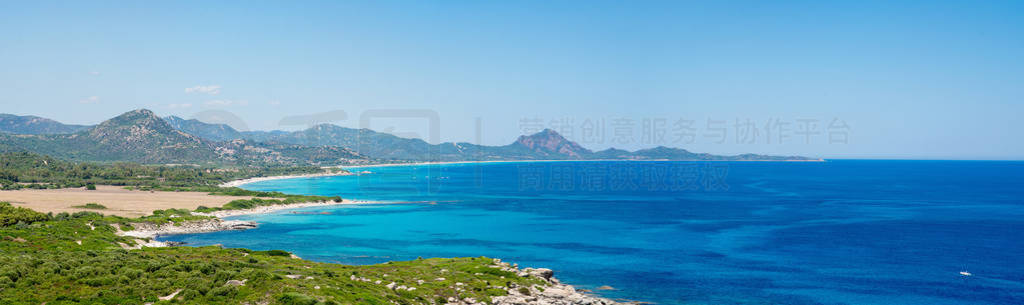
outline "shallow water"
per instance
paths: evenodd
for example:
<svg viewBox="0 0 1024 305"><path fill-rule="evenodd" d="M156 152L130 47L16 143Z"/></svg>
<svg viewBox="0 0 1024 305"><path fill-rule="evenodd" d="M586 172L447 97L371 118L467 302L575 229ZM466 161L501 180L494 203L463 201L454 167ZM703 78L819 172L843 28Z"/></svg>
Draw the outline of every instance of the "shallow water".
<svg viewBox="0 0 1024 305"><path fill-rule="evenodd" d="M1024 200L1024 162L950 161L833 161L825 162L581 162L473 164L367 168L364 175L280 180L247 184L244 188L404 203L303 209L330 215L282 213L236 217L262 223L260 229L164 237L194 245L220 244L257 249L285 249L307 259L350 264L369 264L422 257L489 256L529 266L551 267L563 281L588 289L608 284L617 290L598 291L602 296L674 304L1024 304ZM958 275L964 269L975 274L971 278Z"/></svg>

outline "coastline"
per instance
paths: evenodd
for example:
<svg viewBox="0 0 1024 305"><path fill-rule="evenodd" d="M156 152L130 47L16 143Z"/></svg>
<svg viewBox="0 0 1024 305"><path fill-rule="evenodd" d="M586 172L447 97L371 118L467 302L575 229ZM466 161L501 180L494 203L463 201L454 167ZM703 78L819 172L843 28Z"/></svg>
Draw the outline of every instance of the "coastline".
<svg viewBox="0 0 1024 305"><path fill-rule="evenodd" d="M113 224L117 235L135 238L135 246L119 243L123 249L140 249L146 247L170 247L183 245L181 243L160 241L156 238L167 235L196 234L235 230L258 229L259 223L252 221L234 220L225 218L236 216L273 213L279 211L311 207L321 207L360 204L381 204L386 202L344 199L340 202L310 202L263 206L239 210L225 210L210 212L190 212L194 215L213 217L208 219L187 221L179 223L132 223L133 230L123 231L120 226ZM515 264L510 264L494 258L494 263L491 267L515 273L519 277L531 277L543 280L545 284L506 288L507 295L492 298L493 304L502 305L633 305L646 303L626 300L615 300L599 296L588 290L577 290L574 286L560 282L554 275L554 271L546 268L520 268ZM301 175L262 177L238 180L229 182L232 186L238 186L254 182L294 178L357 175L351 172L346 173ZM359 167L404 166L463 163L479 163L477 162L433 162L429 163L409 163L368 165ZM471 305L481 304L478 300L470 298L448 298L448 304ZM500 162L538 162L536 161L483 161L487 163ZM293 254L292 258L301 259ZM541 161L552 162L560 160Z"/></svg>
<svg viewBox="0 0 1024 305"><path fill-rule="evenodd" d="M132 223L133 230L125 231L117 224L109 224L116 229L115 235L135 238L135 245L117 243L124 249L128 250L149 247L174 247L182 243L160 241L155 238L166 235L209 233L222 231L255 229L259 224L253 221L229 220L223 218L234 216L271 213L277 211L300 208L358 204L372 204L381 202L354 200L345 200L341 202L314 202L279 205L263 206L250 209L217 211L208 213L192 212L194 215L209 216L213 218L175 223L156 224L152 223ZM544 281L546 285L542 286L534 285L522 287L513 286L506 289L507 295L494 297L492 301L496 305L625 305L646 304L642 302L628 301L619 301L599 296L587 290L577 290L574 286L560 282L554 275L554 271L546 268L520 268L515 264L510 264L494 258L494 264L490 267L515 273L518 277L533 277ZM448 304L469 305L480 304L478 300L470 298L458 299L449 297ZM292 258L301 259L293 254Z"/></svg>
<svg viewBox="0 0 1024 305"><path fill-rule="evenodd" d="M376 204L382 202L344 199L340 202L310 202L262 206L249 209L231 210L225 210L210 212L190 212L194 215L214 217L209 219L188 221L177 224L171 223L160 224L144 223L131 223L135 230L127 231L118 231L118 235L140 238L153 238L168 235L204 233L233 230L251 229L259 227L257 222L223 219L227 217L270 213L285 210L312 207L321 207L360 204Z"/></svg>
<svg viewBox="0 0 1024 305"><path fill-rule="evenodd" d="M324 177L331 176L342 176L355 175L350 172L341 172L339 173L321 173L313 174L291 175L272 176L262 177L257 177L235 180L223 183L218 186L222 187L238 187L242 185L251 183L274 180L296 178Z"/></svg>
<svg viewBox="0 0 1024 305"><path fill-rule="evenodd" d="M342 199L342 202L335 202L331 201L327 202L309 202L289 204L281 204L255 207L250 209L230 210L223 210L211 212L192 212L193 215L206 216L221 218L245 215L264 214L285 210L312 207L323 207L341 205L366 204L379 204L384 202L360 200Z"/></svg>
<svg viewBox="0 0 1024 305"><path fill-rule="evenodd" d="M477 161L448 161L426 162L394 163L367 164L351 165L340 165L325 167L326 168L350 169L367 168L409 166L444 165L461 164L481 164L504 163L530 163L553 162L826 162L826 159L820 159L798 160L633 160L611 159L579 160L499 160ZM329 173L294 175L289 175L258 177L242 179L231 181L221 184L220 187L239 187L243 185L258 182L286 179L335 176L343 176L360 175L360 173L350 171L341 173Z"/></svg>

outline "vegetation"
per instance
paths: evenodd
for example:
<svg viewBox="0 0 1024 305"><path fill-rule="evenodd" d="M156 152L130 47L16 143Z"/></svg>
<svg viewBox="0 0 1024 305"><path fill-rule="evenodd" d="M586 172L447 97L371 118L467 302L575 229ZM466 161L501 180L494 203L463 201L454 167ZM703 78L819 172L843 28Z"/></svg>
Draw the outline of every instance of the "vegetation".
<svg viewBox="0 0 1024 305"><path fill-rule="evenodd" d="M107 209L107 207L97 203L87 203L83 205L73 206L71 206L75 208L88 209L92 209L103 210Z"/></svg>
<svg viewBox="0 0 1024 305"><path fill-rule="evenodd" d="M259 251L213 247L179 247L127 250L121 247L135 245L134 239L116 235L113 223L132 223L146 220L103 216L92 212L64 213L52 216L0 203L0 219L6 219L0 228L0 304L179 304L440 304L451 298L461 299L469 297L485 302L518 286L545 285L541 279L517 277L514 273L490 267L494 261L485 258L423 259L366 266L353 266L312 262L294 258L287 252L279 250ZM150 217L167 217L183 212L171 210ZM168 301L159 299L174 294ZM11 225L7 219L18 220Z"/></svg>
<svg viewBox="0 0 1024 305"><path fill-rule="evenodd" d="M111 185L143 187L152 189L169 188L194 188L205 187L211 191L218 185L228 181L253 177L297 174L320 173L323 169L313 166L245 167L220 168L216 167L188 166L146 165L125 162L105 163L71 162L25 152L0 153L0 184L3 189L88 187L95 190L95 185Z"/></svg>
<svg viewBox="0 0 1024 305"><path fill-rule="evenodd" d="M14 207L7 202L0 202L0 227L9 226L18 224L25 225L31 224L35 222L44 221L50 218L46 215L29 209L20 207Z"/></svg>
<svg viewBox="0 0 1024 305"><path fill-rule="evenodd" d="M141 223L181 223L212 218L195 215L184 209L157 210L151 215L138 218L107 216L91 211L71 213L46 214L0 202L0 304L403 304L441 304L450 299L472 298L484 302L518 287L547 284L541 279L525 277L493 267L493 260L486 258L422 259L365 266L352 266L304 261L283 250L258 251L212 247L140 248L140 244L148 241L117 235L118 230L134 230L133 225ZM342 202L342 197L310 196L217 187L224 181L253 176L317 172L320 168L243 168L228 170L186 166L157 166L126 163L75 163L27 153L0 153L0 182L6 189L76 187L94 184L121 185L134 190L207 192L211 194L246 197L218 207L201 207L196 210L202 212L304 202ZM76 207L97 210L107 208L97 202Z"/></svg>

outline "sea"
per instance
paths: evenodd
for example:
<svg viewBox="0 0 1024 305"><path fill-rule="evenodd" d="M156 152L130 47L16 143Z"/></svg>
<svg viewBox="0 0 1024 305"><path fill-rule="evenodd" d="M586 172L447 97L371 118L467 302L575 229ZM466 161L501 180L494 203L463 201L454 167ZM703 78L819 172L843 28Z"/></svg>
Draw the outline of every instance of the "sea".
<svg viewBox="0 0 1024 305"><path fill-rule="evenodd" d="M372 264L423 257L494 257L526 267L550 267L561 281L607 298L671 304L1024 304L1024 162L980 161L828 160L821 162L645 162L624 161L479 163L350 168L359 175L272 180L243 185L244 189L342 197L382 203L308 208L233 218L260 222L258 229L161 237L166 241L178 241L197 246L216 244L262 250L283 249L309 260L347 264Z"/></svg>

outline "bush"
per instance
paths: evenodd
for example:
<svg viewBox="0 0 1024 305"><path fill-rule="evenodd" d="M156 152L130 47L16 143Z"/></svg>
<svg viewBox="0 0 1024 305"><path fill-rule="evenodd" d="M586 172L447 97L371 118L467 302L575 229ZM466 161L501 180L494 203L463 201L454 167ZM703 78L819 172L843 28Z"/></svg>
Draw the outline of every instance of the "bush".
<svg viewBox="0 0 1024 305"><path fill-rule="evenodd" d="M92 183L90 183L86 185L86 189L89 190L96 190L96 185Z"/></svg>
<svg viewBox="0 0 1024 305"><path fill-rule="evenodd" d="M287 257L291 256L291 253L281 250L269 250L265 251L257 251L253 253L257 253L264 254L270 256L280 256Z"/></svg>
<svg viewBox="0 0 1024 305"><path fill-rule="evenodd" d="M9 226L21 223L24 224L30 224L34 222L45 221L49 219L48 215L34 211L30 209L19 207L15 207L6 202L0 202L0 227Z"/></svg>
<svg viewBox="0 0 1024 305"><path fill-rule="evenodd" d="M287 305L313 305L317 303L317 300L309 296L304 295L299 293L289 292L290 293L285 293L278 297L278 301L282 304Z"/></svg>
<svg viewBox="0 0 1024 305"><path fill-rule="evenodd" d="M84 205L73 206L74 208L91 209L93 209L104 210L108 208L98 203L87 203Z"/></svg>
<svg viewBox="0 0 1024 305"><path fill-rule="evenodd" d="M211 289L208 294L212 296L218 296L229 297L234 296L237 292L237 287L230 285L221 286L216 288Z"/></svg>

